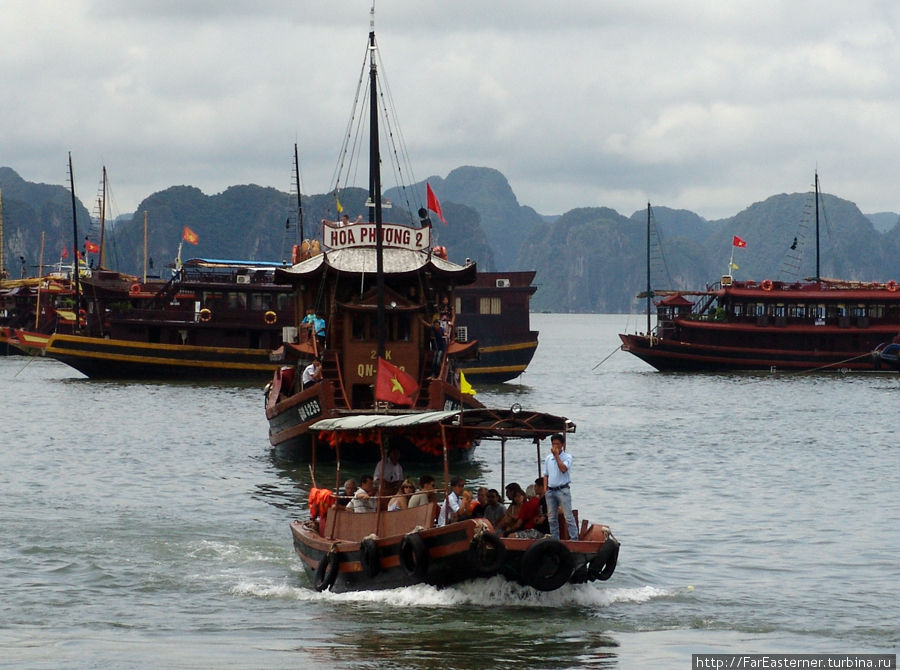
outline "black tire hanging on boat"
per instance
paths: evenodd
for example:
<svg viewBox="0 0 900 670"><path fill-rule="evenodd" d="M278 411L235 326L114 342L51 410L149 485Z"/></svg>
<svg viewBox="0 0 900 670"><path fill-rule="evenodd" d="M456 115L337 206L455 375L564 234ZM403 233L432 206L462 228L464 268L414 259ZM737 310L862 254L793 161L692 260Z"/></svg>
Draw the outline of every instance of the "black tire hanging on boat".
<svg viewBox="0 0 900 670"><path fill-rule="evenodd" d="M335 582L339 570L339 566L341 558L339 553L332 551L325 554L318 564L313 584L316 591L321 592L332 587Z"/></svg>
<svg viewBox="0 0 900 670"><path fill-rule="evenodd" d="M521 574L525 583L541 591L552 591L557 589L568 582L574 571L574 558L571 552L562 542L552 539L545 539L537 542L527 549L522 558L521 565Z"/></svg>
<svg viewBox="0 0 900 670"><path fill-rule="evenodd" d="M498 572L505 560L507 550L500 537L493 533L482 533L473 537L469 546L469 559L476 572L484 576L492 575Z"/></svg>
<svg viewBox="0 0 900 670"><path fill-rule="evenodd" d="M378 575L381 569L381 552L375 540L371 538L367 538L362 541L360 545L360 560L364 573L367 577L372 578Z"/></svg>
<svg viewBox="0 0 900 670"><path fill-rule="evenodd" d="M400 561L407 574L423 580L427 572L429 560L429 553L424 541L418 533L412 533L405 536L401 542L400 549Z"/></svg>
<svg viewBox="0 0 900 670"><path fill-rule="evenodd" d="M619 542L609 537L597 553L591 560L588 567L588 579L606 581L611 577L616 568L619 551Z"/></svg>

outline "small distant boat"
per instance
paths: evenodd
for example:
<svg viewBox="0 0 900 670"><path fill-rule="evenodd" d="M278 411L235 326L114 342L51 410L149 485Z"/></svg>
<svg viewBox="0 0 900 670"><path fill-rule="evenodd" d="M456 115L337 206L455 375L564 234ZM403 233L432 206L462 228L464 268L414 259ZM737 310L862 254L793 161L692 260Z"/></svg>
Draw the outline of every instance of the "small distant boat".
<svg viewBox="0 0 900 670"><path fill-rule="evenodd" d="M565 522L560 524L561 540L545 537L499 537L487 519L469 518L437 526L438 502L415 507L387 512L380 504L375 512L356 512L332 505L334 498L330 491L315 488L310 493L311 518L290 523L295 550L315 590L339 592L386 589L426 583L438 587L497 576L543 591L553 591L567 584L609 579L616 569L620 545L607 526L582 519L577 539L568 537ZM500 441L500 490L504 490L506 440L527 440L529 448L555 433L574 432L574 425L565 418L522 410L474 410L425 412L403 416L345 416L322 420L309 427L312 434L334 442L339 452L342 446L354 445L360 435L377 435L376 441L382 445L413 430L441 436L446 450L448 441ZM448 462L444 460L445 494L449 481Z"/></svg>
<svg viewBox="0 0 900 670"><path fill-rule="evenodd" d="M817 257L816 277L800 282L765 279L761 281L737 281L729 273L714 285L700 291L651 290L649 283L644 294L648 302L646 333L620 334L621 348L661 371L784 370L838 370L871 371L878 369L879 357L872 352L892 339L900 326L900 294L897 281L866 282L824 278L820 276ZM655 297L657 323L655 329L650 329L650 300ZM816 174L815 187L817 237L819 188ZM650 210L648 206L648 264Z"/></svg>

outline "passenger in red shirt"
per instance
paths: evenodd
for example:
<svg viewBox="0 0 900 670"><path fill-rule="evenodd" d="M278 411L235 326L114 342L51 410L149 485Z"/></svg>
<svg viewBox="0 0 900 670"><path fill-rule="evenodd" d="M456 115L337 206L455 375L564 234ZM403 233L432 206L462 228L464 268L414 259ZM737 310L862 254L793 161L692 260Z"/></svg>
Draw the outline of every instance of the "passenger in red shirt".
<svg viewBox="0 0 900 670"><path fill-rule="evenodd" d="M506 534L509 536L520 538L539 538L544 535L534 528L541 515L541 508L540 504L541 498L537 496L527 497L524 491L517 485L513 498L514 503L520 505L518 515L515 523L511 526Z"/></svg>

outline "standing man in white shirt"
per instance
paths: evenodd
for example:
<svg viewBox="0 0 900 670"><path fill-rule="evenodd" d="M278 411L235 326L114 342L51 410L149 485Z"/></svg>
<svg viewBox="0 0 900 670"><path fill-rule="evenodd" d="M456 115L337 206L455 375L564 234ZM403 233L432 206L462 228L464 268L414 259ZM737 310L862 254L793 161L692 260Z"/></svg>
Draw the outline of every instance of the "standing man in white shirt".
<svg viewBox="0 0 900 670"><path fill-rule="evenodd" d="M442 526L457 521L460 508L460 498L465 488L465 480L461 477L455 477L451 482L451 490L441 507L437 525Z"/></svg>
<svg viewBox="0 0 900 670"><path fill-rule="evenodd" d="M571 481L572 456L566 451L565 436L562 434L553 434L551 438L551 453L545 458L545 495L550 533L553 538L559 540L560 535L558 510L562 510L566 522L569 540L578 540L578 531L572 509L570 485Z"/></svg>
<svg viewBox="0 0 900 670"><path fill-rule="evenodd" d="M399 462L400 452L398 447L394 446L389 449L387 458L380 460L376 466L373 476L376 483L376 490L381 491L380 495L388 494L393 495L397 490L401 481L403 481L404 477L403 469Z"/></svg>

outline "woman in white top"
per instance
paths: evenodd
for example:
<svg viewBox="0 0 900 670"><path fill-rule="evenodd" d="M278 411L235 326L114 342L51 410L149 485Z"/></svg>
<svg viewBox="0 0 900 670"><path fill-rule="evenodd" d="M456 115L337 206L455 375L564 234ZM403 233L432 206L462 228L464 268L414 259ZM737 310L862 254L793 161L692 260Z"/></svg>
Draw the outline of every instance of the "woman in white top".
<svg viewBox="0 0 900 670"><path fill-rule="evenodd" d="M401 484L396 495L395 495L390 499L387 507L387 511L394 511L408 508L409 499L416 490L415 484L409 479L405 479Z"/></svg>

